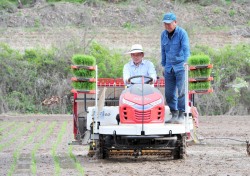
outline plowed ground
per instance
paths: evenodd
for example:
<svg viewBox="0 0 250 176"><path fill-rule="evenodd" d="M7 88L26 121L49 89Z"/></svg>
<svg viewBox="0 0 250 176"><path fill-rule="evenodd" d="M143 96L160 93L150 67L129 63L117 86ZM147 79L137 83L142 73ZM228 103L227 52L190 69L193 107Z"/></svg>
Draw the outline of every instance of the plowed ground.
<svg viewBox="0 0 250 176"><path fill-rule="evenodd" d="M135 175L139 176L148 175L208 175L240 175L245 176L249 175L250 161L250 156L247 155L245 141L250 139L250 116L226 116L200 117L200 122L198 132L199 139L203 139L201 144L190 144L187 148L187 158L184 160L173 160L169 158L154 158L150 157L128 158L113 158L106 160L101 160L87 157L88 146L71 146L67 144L73 140L72 127L72 115L31 115L21 116L17 115L13 116L3 115L0 118L0 175L66 175L64 176L73 175L100 176L104 175L113 176Z"/></svg>

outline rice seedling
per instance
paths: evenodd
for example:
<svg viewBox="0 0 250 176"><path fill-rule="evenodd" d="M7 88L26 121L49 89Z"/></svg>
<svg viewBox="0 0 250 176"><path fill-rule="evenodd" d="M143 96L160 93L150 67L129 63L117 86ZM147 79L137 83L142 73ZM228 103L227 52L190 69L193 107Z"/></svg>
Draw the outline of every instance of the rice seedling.
<svg viewBox="0 0 250 176"><path fill-rule="evenodd" d="M11 122L13 123L9 123L5 125L7 126L0 128L0 132L3 131L4 135L0 135L0 142L4 136L9 136L7 135L14 134L17 130L18 128L16 127L20 125L19 123L17 123ZM22 127L23 123L21 123L21 124ZM7 130L6 132L4 131Z"/></svg>
<svg viewBox="0 0 250 176"><path fill-rule="evenodd" d="M76 89L77 90L94 90L96 85L96 83L90 82L72 82L72 87Z"/></svg>
<svg viewBox="0 0 250 176"><path fill-rule="evenodd" d="M69 146L68 151L70 157L74 162L76 168L80 173L80 175L86 175L84 173L84 169L80 163L78 162L80 161L77 161L76 157L73 153L72 150L72 146Z"/></svg>
<svg viewBox="0 0 250 176"><path fill-rule="evenodd" d="M0 123L0 133L2 130L3 129L8 127L6 126L10 126L14 124L14 122L11 123L6 121L4 121Z"/></svg>
<svg viewBox="0 0 250 176"><path fill-rule="evenodd" d="M204 69L200 69L201 75L201 77L209 77L211 74L211 68L206 68Z"/></svg>
<svg viewBox="0 0 250 176"><path fill-rule="evenodd" d="M4 148L9 146L22 136L26 134L27 134L30 129L34 124L34 122L31 122L33 123L23 125L23 129L24 127L23 131L22 131L16 135L7 142L0 145L0 150L1 152Z"/></svg>
<svg viewBox="0 0 250 176"><path fill-rule="evenodd" d="M31 170L32 174L36 175L37 170L36 161L36 155L37 151L40 147L43 143L44 145L44 143L52 133L55 127L56 123L54 121L51 125L50 123L49 129L43 137L41 141L37 144L36 145L33 149L31 153Z"/></svg>
<svg viewBox="0 0 250 176"><path fill-rule="evenodd" d="M188 60L188 64L192 66L202 65L206 65L210 64L210 60L209 56L205 55L192 55L194 56L190 56Z"/></svg>
<svg viewBox="0 0 250 176"><path fill-rule="evenodd" d="M81 69L72 69L73 76L74 75L78 77L92 78L95 77L95 72L96 74L95 70L91 70Z"/></svg>
<svg viewBox="0 0 250 176"><path fill-rule="evenodd" d="M8 175L12 175L14 173L17 163L18 160L20 155L20 150L26 145L30 143L34 140L35 136L36 136L40 133L41 129L45 127L46 125L46 123L42 123L37 127L37 131L36 129L35 133L29 135L29 138L18 146L17 147L13 154L13 158L14 160L9 170L8 171ZM30 130L30 129L31 128L27 129Z"/></svg>
<svg viewBox="0 0 250 176"><path fill-rule="evenodd" d="M10 123L1 123L0 128L0 132L11 127L11 126L15 124L14 122Z"/></svg>
<svg viewBox="0 0 250 176"><path fill-rule="evenodd" d="M57 137L56 143L54 143L54 145L52 147L52 156L54 161L55 167L55 175L60 175L60 165L58 156L56 154L56 150L59 144L62 140L63 134L65 134L67 124L65 121L62 125L61 129Z"/></svg>
<svg viewBox="0 0 250 176"><path fill-rule="evenodd" d="M73 64L77 65L81 65L92 66L96 65L96 60L93 56L87 55L81 55L77 54L79 55L74 55L72 58L72 60Z"/></svg>
<svg viewBox="0 0 250 176"><path fill-rule="evenodd" d="M206 90L210 89L211 85L212 84L208 81L206 82L193 82L189 83L189 90Z"/></svg>
<svg viewBox="0 0 250 176"><path fill-rule="evenodd" d="M211 72L211 68L205 68L203 69L198 69L189 71L189 77L192 78L208 78L210 76Z"/></svg>

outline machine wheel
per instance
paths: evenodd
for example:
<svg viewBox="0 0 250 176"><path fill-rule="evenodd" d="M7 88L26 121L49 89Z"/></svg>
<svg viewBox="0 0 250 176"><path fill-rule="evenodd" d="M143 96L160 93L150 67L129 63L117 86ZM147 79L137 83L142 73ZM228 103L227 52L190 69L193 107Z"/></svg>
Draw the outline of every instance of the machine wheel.
<svg viewBox="0 0 250 176"><path fill-rule="evenodd" d="M86 125L86 118L84 117L78 117L78 125L77 123L78 127L79 133L78 132L77 139L79 140L83 138L84 136L85 131L87 130Z"/></svg>
<svg viewBox="0 0 250 176"><path fill-rule="evenodd" d="M97 158L101 159L105 159L109 158L108 151L108 149L106 147L105 138L101 135L100 134L99 144L99 148L98 146L99 150L98 156L100 156Z"/></svg>
<svg viewBox="0 0 250 176"><path fill-rule="evenodd" d="M173 152L173 158L176 159L185 159L186 157L186 136L180 136L179 135L178 140L176 144L176 147Z"/></svg>

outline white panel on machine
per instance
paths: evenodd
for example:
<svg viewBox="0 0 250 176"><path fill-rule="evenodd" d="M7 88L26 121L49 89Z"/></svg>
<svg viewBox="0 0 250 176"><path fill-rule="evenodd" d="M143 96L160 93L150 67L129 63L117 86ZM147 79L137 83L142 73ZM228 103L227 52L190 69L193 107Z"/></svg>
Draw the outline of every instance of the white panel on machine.
<svg viewBox="0 0 250 176"><path fill-rule="evenodd" d="M99 119L100 125L117 125L116 117L119 112L119 107L117 106L105 106L102 111L101 111L99 115ZM89 113L87 115L87 129L90 130L90 124L92 123L95 113L95 107L88 107L88 111Z"/></svg>

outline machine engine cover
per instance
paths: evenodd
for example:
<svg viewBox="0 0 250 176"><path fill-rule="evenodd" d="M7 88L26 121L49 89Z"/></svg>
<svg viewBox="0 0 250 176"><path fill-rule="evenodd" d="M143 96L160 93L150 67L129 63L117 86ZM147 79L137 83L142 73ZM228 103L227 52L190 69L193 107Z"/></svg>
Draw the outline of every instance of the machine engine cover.
<svg viewBox="0 0 250 176"><path fill-rule="evenodd" d="M165 111L164 98L160 91L157 89L147 84L135 84L128 88L123 91L120 97L119 104L119 108L120 120L122 124L139 124L146 123L144 124L153 123L163 123L164 121Z"/></svg>

